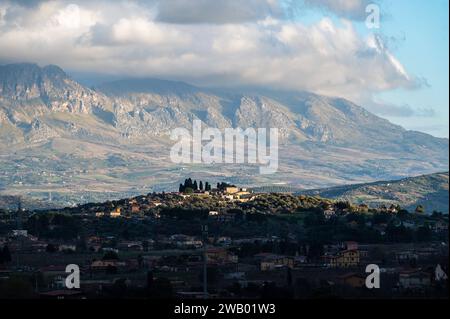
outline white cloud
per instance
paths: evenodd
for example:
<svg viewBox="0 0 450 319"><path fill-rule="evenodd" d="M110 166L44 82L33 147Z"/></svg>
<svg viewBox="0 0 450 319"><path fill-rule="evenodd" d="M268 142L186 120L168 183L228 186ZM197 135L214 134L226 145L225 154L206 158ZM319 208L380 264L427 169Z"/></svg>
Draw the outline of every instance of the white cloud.
<svg viewBox="0 0 450 319"><path fill-rule="evenodd" d="M80 2L76 5L62 1L51 1L29 8L10 4L3 7L3 27L0 23L0 61L15 62L29 61L44 64L56 64L70 70L116 74L127 76L155 76L180 79L206 85L261 85L276 88L313 91L318 93L345 97L359 102L377 92L401 87L410 88L416 86L416 81L387 49L378 37L370 36L365 38L359 35L349 20L342 20L339 24L325 18L309 26L271 16L243 23L210 24L162 22L158 14L158 6L143 5L139 2ZM275 2L267 0L267 6L274 6ZM178 4L184 1L173 1Z"/></svg>
<svg viewBox="0 0 450 319"><path fill-rule="evenodd" d="M164 22L180 24L192 24L205 23L214 24L237 23L260 20L270 16L281 17L284 15L283 9L279 1L273 0L223 0L219 1L203 0L166 0L158 2L156 20Z"/></svg>
<svg viewBox="0 0 450 319"><path fill-rule="evenodd" d="M366 8L369 4L379 1L367 0L304 0L305 6L315 8L320 8L333 13L341 17L357 20L363 20L367 17ZM295 2L296 0L292 1Z"/></svg>
<svg viewBox="0 0 450 319"><path fill-rule="evenodd" d="M123 18L113 25L112 26L112 37L117 43L124 44L150 45L175 44L182 42L184 45L188 45L189 34L182 35L180 31L175 28L168 27L148 20L142 17L132 17L130 18Z"/></svg>

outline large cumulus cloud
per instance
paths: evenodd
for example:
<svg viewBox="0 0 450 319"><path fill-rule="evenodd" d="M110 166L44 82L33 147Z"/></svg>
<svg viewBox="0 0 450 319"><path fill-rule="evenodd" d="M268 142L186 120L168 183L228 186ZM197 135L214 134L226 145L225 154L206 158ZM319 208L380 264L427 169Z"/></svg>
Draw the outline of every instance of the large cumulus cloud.
<svg viewBox="0 0 450 319"><path fill-rule="evenodd" d="M213 5L216 1L197 0L193 1L176 0L164 1L83 1L55 1L5 2L0 5L0 63L28 61L44 64L53 63L70 70L126 75L151 76L179 79L205 85L229 86L240 85L258 85L291 90L306 90L324 94L341 96L360 101L376 92L399 88L411 88L418 85L418 81L410 75L376 35L362 36L356 31L351 21L345 18L338 22L325 18L311 25L284 18L282 5L274 0L250 0L240 11L236 8L243 1L227 0L216 9ZM363 1L352 0L353 6L347 6L346 12L356 9ZM326 6L328 2L307 0L304 4ZM207 11L195 12L195 4ZM237 16L233 17L233 12L240 12ZM259 8L255 12L249 8Z"/></svg>

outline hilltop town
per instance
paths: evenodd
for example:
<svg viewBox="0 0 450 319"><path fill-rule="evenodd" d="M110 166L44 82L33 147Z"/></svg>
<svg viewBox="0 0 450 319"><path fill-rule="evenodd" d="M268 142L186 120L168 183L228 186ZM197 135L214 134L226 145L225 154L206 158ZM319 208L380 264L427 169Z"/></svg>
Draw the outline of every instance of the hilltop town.
<svg viewBox="0 0 450 319"><path fill-rule="evenodd" d="M207 268L207 290L209 298L257 298L267 296L276 296L288 298L343 297L353 298L446 296L448 265L448 215L437 212L426 212L421 205L410 212L397 205L374 207L342 201L289 193L257 193L249 189L225 183L213 183L187 178L179 187L178 192L152 193L131 198L101 203L91 203L63 209L28 211L20 207L16 210L0 210L0 296L8 298L95 298L112 297L163 298L167 297L204 298L203 268ZM375 291L365 287L365 266L376 263L381 269L382 288ZM70 290L65 288L65 267L69 264L79 265L81 272L81 289Z"/></svg>

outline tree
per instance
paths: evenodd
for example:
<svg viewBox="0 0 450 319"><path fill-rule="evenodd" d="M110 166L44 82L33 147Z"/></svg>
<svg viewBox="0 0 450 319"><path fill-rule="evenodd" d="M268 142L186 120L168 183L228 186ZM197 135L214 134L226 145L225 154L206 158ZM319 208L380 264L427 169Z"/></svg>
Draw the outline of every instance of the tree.
<svg viewBox="0 0 450 319"><path fill-rule="evenodd" d="M182 193L184 192L185 188L183 184L180 184L179 187L179 192Z"/></svg>
<svg viewBox="0 0 450 319"><path fill-rule="evenodd" d="M147 274L147 288L148 290L152 289L154 281L153 271L152 273L152 271L148 271Z"/></svg>
<svg viewBox="0 0 450 319"><path fill-rule="evenodd" d="M193 184L193 188L196 192L198 189L198 185L196 179Z"/></svg>
<svg viewBox="0 0 450 319"><path fill-rule="evenodd" d="M415 212L419 214L423 214L425 211L424 206L422 205L418 205L415 210Z"/></svg>
<svg viewBox="0 0 450 319"><path fill-rule="evenodd" d="M291 268L288 267L287 270L287 286L290 287L292 286L293 279L292 278L292 273Z"/></svg>
<svg viewBox="0 0 450 319"><path fill-rule="evenodd" d="M119 258L117 253L113 251L110 251L106 252L102 259L105 260L118 260Z"/></svg>
<svg viewBox="0 0 450 319"><path fill-rule="evenodd" d="M30 299L34 297L33 288L31 282L24 278L12 277L4 281L0 281L0 299Z"/></svg>
<svg viewBox="0 0 450 319"><path fill-rule="evenodd" d="M161 299L168 299L173 297L173 288L169 279L161 277L155 279L152 284L152 288L150 289L151 297Z"/></svg>
<svg viewBox="0 0 450 319"><path fill-rule="evenodd" d="M220 280L221 276L220 272L219 271L216 267L208 267L207 270L207 284L209 285L213 285L217 283ZM199 280L203 282L203 272L200 272L199 275Z"/></svg>
<svg viewBox="0 0 450 319"><path fill-rule="evenodd" d="M199 183L199 190L201 190L202 192L203 188L203 183L201 180Z"/></svg>
<svg viewBox="0 0 450 319"><path fill-rule="evenodd" d="M77 241L76 250L81 251L86 251L87 249L87 244L85 239L83 238L81 238Z"/></svg>
<svg viewBox="0 0 450 319"><path fill-rule="evenodd" d="M112 284L111 291L112 295L116 298L121 298L125 296L127 291L126 279L122 278L116 280L113 285Z"/></svg>
<svg viewBox="0 0 450 319"><path fill-rule="evenodd" d="M426 242L431 240L432 238L432 232L430 228L426 226L422 226L418 228L416 234L417 241L422 242Z"/></svg>
<svg viewBox="0 0 450 319"><path fill-rule="evenodd" d="M144 263L144 257L143 259L142 255L139 254L137 258L138 264L140 269L141 267L142 269L142 267Z"/></svg>
<svg viewBox="0 0 450 319"><path fill-rule="evenodd" d="M310 244L308 252L308 257L312 259L318 258L324 254L324 247L322 243L316 242L314 242Z"/></svg>
<svg viewBox="0 0 450 319"><path fill-rule="evenodd" d="M1 251L0 249L0 264L4 263L8 263L12 261L12 259L10 251L8 246L6 244Z"/></svg>
<svg viewBox="0 0 450 319"><path fill-rule="evenodd" d="M51 253L53 253L57 251L57 247L56 246L52 244L48 244L46 247L46 252Z"/></svg>
<svg viewBox="0 0 450 319"><path fill-rule="evenodd" d="M112 265L108 265L106 268L105 272L108 274L113 275L113 274L117 274L117 267Z"/></svg>

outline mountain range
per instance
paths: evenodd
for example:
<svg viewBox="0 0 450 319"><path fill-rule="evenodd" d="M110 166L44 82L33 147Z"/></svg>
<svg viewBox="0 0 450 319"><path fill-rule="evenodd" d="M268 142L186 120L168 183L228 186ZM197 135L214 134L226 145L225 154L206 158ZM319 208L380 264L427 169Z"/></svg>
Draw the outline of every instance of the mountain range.
<svg viewBox="0 0 450 319"><path fill-rule="evenodd" d="M284 185L307 189L394 179L448 170L448 139L438 138L419 132L407 130L375 115L358 105L342 98L323 96L308 92L289 92L255 88L226 89L198 87L182 82L145 78L133 78L109 82L90 88L84 86L73 79L57 66L52 65L40 67L34 63L0 65L0 195L22 195L66 205L89 201L98 201L161 190L173 190L187 176L214 182L225 181L245 186ZM198 118L207 126L223 129L229 127L277 127L280 133L279 164L278 173L271 175L259 175L258 165L246 164L174 164L169 160L170 149L174 142L168 139L172 130L179 127L192 128L192 122Z"/></svg>

